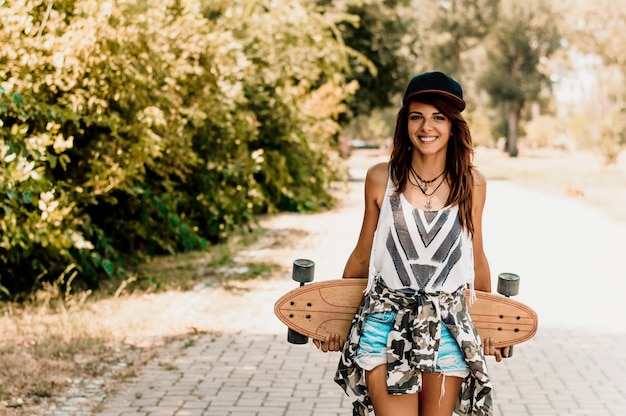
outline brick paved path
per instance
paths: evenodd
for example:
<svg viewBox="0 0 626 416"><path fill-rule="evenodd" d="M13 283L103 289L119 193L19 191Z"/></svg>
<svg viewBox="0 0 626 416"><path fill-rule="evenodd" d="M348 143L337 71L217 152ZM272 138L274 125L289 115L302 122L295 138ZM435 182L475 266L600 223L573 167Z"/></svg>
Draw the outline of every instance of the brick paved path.
<svg viewBox="0 0 626 416"><path fill-rule="evenodd" d="M496 416L577 415L618 416L626 414L626 327L622 321L626 276L623 265L626 225L612 221L599 212L571 199L537 193L503 182L490 182L485 218L485 244L493 274L506 271L518 273L522 277L519 299L534 307L540 316L540 330L534 339L516 347L514 358L501 363L489 360L495 391ZM171 345L162 357L149 364L137 378L120 387L117 395L107 398L99 416L146 415L276 416L350 415L350 405L332 379L338 355L319 353L312 345L294 346L286 342L286 331L273 315L273 301L295 285L286 275L285 280L258 283L253 293L241 294L241 302L198 317L219 326L222 336L197 336L192 343ZM307 229L306 239L297 246L298 256L315 259L318 281L339 276L348 253L352 249L361 219L362 183L353 183L350 194L342 207L330 213L304 216L282 216L274 226ZM219 300L215 290L207 289L189 295L189 305L199 302L208 305ZM288 264L296 257L292 249L273 254ZM59 409L51 414L63 416L71 412Z"/></svg>
<svg viewBox="0 0 626 416"><path fill-rule="evenodd" d="M351 415L350 404L338 387L331 382L338 354L322 354L311 346L291 346L285 342L284 335L247 334L219 337L214 340L206 339L187 349L181 355L149 364L141 377L125 386L124 391L107 403L106 409L100 416L140 415L283 416L301 416L305 415L328 416ZM496 415L516 416L537 415L567 416L572 415L622 416L626 399L626 378L622 347L626 341L626 336L609 336L597 334L586 334L577 337L572 330L543 329L532 342L517 347L514 359L498 364L491 360L491 372L495 387ZM591 359L598 349L598 343L602 346L603 353L597 358ZM603 342L595 342L595 335L602 336ZM576 368L572 364L581 360L586 360Z"/></svg>

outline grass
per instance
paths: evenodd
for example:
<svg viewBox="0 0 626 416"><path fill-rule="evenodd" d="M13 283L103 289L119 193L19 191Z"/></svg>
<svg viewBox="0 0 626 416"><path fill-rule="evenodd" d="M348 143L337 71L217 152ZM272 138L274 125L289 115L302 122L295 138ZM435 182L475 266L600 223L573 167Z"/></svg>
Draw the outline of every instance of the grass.
<svg viewBox="0 0 626 416"><path fill-rule="evenodd" d="M149 360L154 358L162 346L178 341L183 349L193 345L195 337L208 335L209 331L188 326L162 328L163 323L154 318L165 309L177 307L174 300L166 296L172 293L185 293L201 283L211 287L236 288L237 283L257 278L271 277L280 269L276 264L246 261L236 258L235 254L245 247L271 237L265 230L258 229L252 232L240 235L225 244L211 247L210 251L187 253L154 259L138 268L133 277L92 294L82 293L61 298L58 288L48 286L34 297L32 301L24 304L0 304L0 377L0 414L37 414L69 388L83 387L95 381L104 383L104 393L112 391L120 381L132 376Z"/></svg>
<svg viewBox="0 0 626 416"><path fill-rule="evenodd" d="M302 235L289 230L269 230L257 229L207 251L156 258L138 268L135 275L123 282L117 282L95 293L80 293L60 299L58 288L46 287L28 304L0 304L0 409L0 415L40 414L69 389L100 382L105 395L112 392L121 381L136 374L145 363L157 357L163 346L177 342L182 349L192 347L198 336L219 336L209 329L195 327L189 322L166 322L162 312L181 308L181 298L199 287L217 287L233 291L242 290L242 282L260 278L270 278L286 271L271 262L256 261L238 256L242 249L253 245L271 249L280 245L297 244ZM565 153L553 151L521 151L519 158L510 158L497 150L477 148L476 165L491 180L505 180L594 205L619 221L626 221L626 168L624 163L612 166L602 166L600 158L586 153ZM364 169L385 156L381 150L356 151L350 162L353 167Z"/></svg>
<svg viewBox="0 0 626 416"><path fill-rule="evenodd" d="M53 313L48 313L46 323L36 325L37 329L29 328L28 334L23 333L4 338L0 350L0 414L12 414L9 409L30 414L37 414L40 407L46 408L49 401L66 389L80 385L105 376L111 384L130 376L154 355L150 349L141 350L129 345L117 345L114 338L105 333L98 335L86 333L63 334L64 325L58 325L54 323ZM13 316L12 322L21 325L27 325L38 320L26 318L30 315L29 309L25 308L20 317ZM3 321L7 321L7 316L3 316Z"/></svg>
<svg viewBox="0 0 626 416"><path fill-rule="evenodd" d="M4 337L0 342L0 414L9 409L35 414L40 406L46 407L48 402L67 388L78 386L105 376L112 382L128 377L152 357L151 349L139 349L131 344L123 343L120 337L113 335L110 328L102 325L96 309L88 303L69 309L58 309L35 303L24 305L4 305L0 319L0 327Z"/></svg>

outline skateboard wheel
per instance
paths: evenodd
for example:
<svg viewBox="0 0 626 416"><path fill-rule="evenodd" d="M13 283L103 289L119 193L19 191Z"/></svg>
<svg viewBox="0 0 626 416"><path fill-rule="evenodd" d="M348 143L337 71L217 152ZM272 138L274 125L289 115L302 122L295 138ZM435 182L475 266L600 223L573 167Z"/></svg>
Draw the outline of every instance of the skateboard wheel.
<svg viewBox="0 0 626 416"><path fill-rule="evenodd" d="M508 297L517 295L519 292L519 282L520 278L517 274L511 273L500 273L498 276L497 292L503 295Z"/></svg>
<svg viewBox="0 0 626 416"><path fill-rule="evenodd" d="M309 339L308 337L299 333L295 331L290 328L288 328L288 334L287 338L289 343L294 344L307 344Z"/></svg>
<svg viewBox="0 0 626 416"><path fill-rule="evenodd" d="M297 259L293 261L292 278L293 280L302 284L312 282L314 279L314 272L315 264L313 261L306 259Z"/></svg>

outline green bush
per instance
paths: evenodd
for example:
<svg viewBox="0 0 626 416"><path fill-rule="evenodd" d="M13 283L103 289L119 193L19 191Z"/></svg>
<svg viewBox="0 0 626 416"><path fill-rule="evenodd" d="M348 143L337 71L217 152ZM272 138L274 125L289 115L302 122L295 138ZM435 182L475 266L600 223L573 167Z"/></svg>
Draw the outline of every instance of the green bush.
<svg viewBox="0 0 626 416"><path fill-rule="evenodd" d="M33 291L45 281L96 287L103 278L123 277L127 267L145 256L198 249L228 237L233 231L251 224L256 214L281 210L313 210L332 203L326 187L336 176L335 144L338 131L337 120L346 98L356 87L345 83L343 73L347 71L347 52L333 32L336 18L305 2L285 0L280 7L254 2L153 1L103 2L94 0L51 2L20 0L4 3L0 8L0 183L0 291L12 298Z"/></svg>

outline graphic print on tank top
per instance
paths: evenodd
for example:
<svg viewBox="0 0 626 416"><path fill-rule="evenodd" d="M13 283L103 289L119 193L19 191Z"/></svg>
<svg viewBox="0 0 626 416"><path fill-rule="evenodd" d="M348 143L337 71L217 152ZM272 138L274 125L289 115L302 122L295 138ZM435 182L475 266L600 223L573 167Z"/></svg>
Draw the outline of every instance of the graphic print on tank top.
<svg viewBox="0 0 626 416"><path fill-rule="evenodd" d="M386 241L386 247L394 265L398 277L404 286L437 291L446 281L451 271L462 256L462 228L458 216L458 209L446 208L436 211L428 211L420 210L412 206L400 196L390 198L394 226L389 231Z"/></svg>

